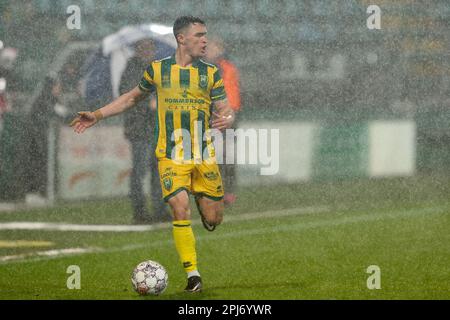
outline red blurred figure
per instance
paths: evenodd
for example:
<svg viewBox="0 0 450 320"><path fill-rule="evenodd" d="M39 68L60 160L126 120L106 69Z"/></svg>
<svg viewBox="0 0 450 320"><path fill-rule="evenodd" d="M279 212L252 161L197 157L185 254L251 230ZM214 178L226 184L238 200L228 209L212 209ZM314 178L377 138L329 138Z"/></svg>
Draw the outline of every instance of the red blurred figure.
<svg viewBox="0 0 450 320"><path fill-rule="evenodd" d="M230 106L234 111L236 116L241 107L239 76L239 71L235 64L225 57L225 51L223 41L218 38L210 38L208 41L206 59L216 65L221 72L224 84L224 88L226 93L228 102ZM234 164L229 164L223 163L220 167L225 189L224 202L225 206L230 206L236 201L235 188L236 177L235 176L236 168ZM223 158L225 162L227 145L231 148L235 146L235 141L227 141L225 136L224 138L223 153ZM236 119L232 128L236 129Z"/></svg>

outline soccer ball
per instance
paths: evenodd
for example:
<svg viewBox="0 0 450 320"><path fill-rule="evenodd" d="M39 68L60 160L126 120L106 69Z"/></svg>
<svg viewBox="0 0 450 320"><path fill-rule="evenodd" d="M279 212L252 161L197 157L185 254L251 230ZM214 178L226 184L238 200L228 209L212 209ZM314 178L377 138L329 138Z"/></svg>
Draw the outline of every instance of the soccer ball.
<svg viewBox="0 0 450 320"><path fill-rule="evenodd" d="M141 295L158 295L162 293L166 288L168 284L168 275L166 271L163 266L158 263L154 261L149 260L139 263L132 273L131 279L134 290Z"/></svg>

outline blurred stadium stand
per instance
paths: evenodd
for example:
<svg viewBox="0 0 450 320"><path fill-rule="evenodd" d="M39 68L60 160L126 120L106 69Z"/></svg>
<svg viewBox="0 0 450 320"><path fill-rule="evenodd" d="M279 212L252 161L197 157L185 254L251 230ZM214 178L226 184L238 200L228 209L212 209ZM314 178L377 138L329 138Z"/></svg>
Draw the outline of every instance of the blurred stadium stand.
<svg viewBox="0 0 450 320"><path fill-rule="evenodd" d="M21 85L13 111L18 114L26 108L26 102L35 87L45 76L61 50L70 42L99 40L126 25L152 22L171 25L176 17L185 14L194 14L205 18L210 34L220 34L227 44L228 54L241 70L242 80L243 120L309 120L337 126L383 119L415 119L417 127L417 170L425 172L450 170L450 130L448 126L450 118L450 68L448 63L450 54L450 4L448 0L423 1L419 0L376 0L382 11L382 30L368 30L366 26L366 8L374 1L364 0L283 0L279 1L261 0L242 1L200 0L170 1L162 0L117 0L105 1L83 0L63 0L5 1L0 3L0 38L6 45L19 48L19 58L16 71L21 77ZM70 5L77 5L82 9L82 30L66 30L66 8ZM73 94L77 89L68 87L66 94ZM402 108L406 99L413 108ZM74 111L83 109L79 103Z"/></svg>

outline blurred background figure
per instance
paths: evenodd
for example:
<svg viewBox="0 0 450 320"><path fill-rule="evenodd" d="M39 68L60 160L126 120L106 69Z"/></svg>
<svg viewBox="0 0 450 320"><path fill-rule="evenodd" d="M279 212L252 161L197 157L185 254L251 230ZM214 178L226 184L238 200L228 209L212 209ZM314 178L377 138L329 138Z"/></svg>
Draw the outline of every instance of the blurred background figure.
<svg viewBox="0 0 450 320"><path fill-rule="evenodd" d="M131 148L132 163L132 167L130 179L130 197L134 213L133 220L133 224L143 224L155 222L170 221L171 217L162 198L156 159L153 150L156 149L153 132L156 126L156 101L153 96L150 103L147 99L135 105L135 107L124 114L124 131L125 137L129 140ZM120 83L120 94L128 91L136 86L144 71L153 59L155 50L153 41L148 39L143 39L135 42L135 55L128 60L127 65L122 75ZM143 181L148 168L150 168L150 179L152 210L152 215L147 208L146 199L143 186Z"/></svg>
<svg viewBox="0 0 450 320"><path fill-rule="evenodd" d="M0 119L2 118L2 114L6 112L11 110L12 106L11 91L17 88L17 84L14 67L17 57L17 52L16 48L6 47L4 43L1 39L0 42Z"/></svg>
<svg viewBox="0 0 450 320"><path fill-rule="evenodd" d="M208 43L206 59L217 66L221 72L228 101L230 106L234 111L236 115L236 119L232 129L237 129L237 122L239 118L239 112L241 108L241 103L239 77L239 72L235 64L226 57L225 52L224 44L223 40L217 37L208 38ZM230 150L234 147L234 155L236 155L235 138L229 139L228 140L224 134L223 155L223 163L220 168L225 190L224 200L225 206L229 206L235 202L237 198L235 193L236 177L236 168L235 164L226 164L226 149Z"/></svg>
<svg viewBox="0 0 450 320"><path fill-rule="evenodd" d="M2 63L0 61L0 134L1 132L1 122L2 114L7 111L6 91L6 81L3 69ZM3 42L0 39L0 56L2 55L4 46Z"/></svg>
<svg viewBox="0 0 450 320"><path fill-rule="evenodd" d="M15 165L7 162L12 162L8 155L8 150L7 146L9 141L11 140L6 132L8 117L11 119L12 110L15 103L16 90L18 90L18 86L15 67L16 65L17 53L17 49L11 47L7 47L3 41L0 34L0 175L4 180L0 179L0 185L9 178L3 178L8 176L7 171L20 171L12 169ZM0 192L3 195L7 194L11 195L15 193L14 188L8 187L6 192Z"/></svg>
<svg viewBox="0 0 450 320"><path fill-rule="evenodd" d="M26 183L25 189L26 195L25 200L27 204L38 205L45 205L46 203L48 178L47 180L48 168L48 137L50 122L55 115L55 107L58 106L62 93L62 88L61 81L54 75L46 76L42 91L32 105L30 112L27 116L26 121L27 125L26 140L27 147L26 160L27 165L25 169Z"/></svg>

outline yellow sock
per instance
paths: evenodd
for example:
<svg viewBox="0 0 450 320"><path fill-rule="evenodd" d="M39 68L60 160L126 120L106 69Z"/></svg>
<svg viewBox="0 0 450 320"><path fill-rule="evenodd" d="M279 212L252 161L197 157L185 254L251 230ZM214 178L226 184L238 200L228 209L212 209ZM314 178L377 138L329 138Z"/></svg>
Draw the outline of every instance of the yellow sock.
<svg viewBox="0 0 450 320"><path fill-rule="evenodd" d="M186 272L191 272L197 270L197 259L195 247L195 239L191 225L191 220L178 220L173 222L173 235L177 252L178 252L180 259Z"/></svg>

